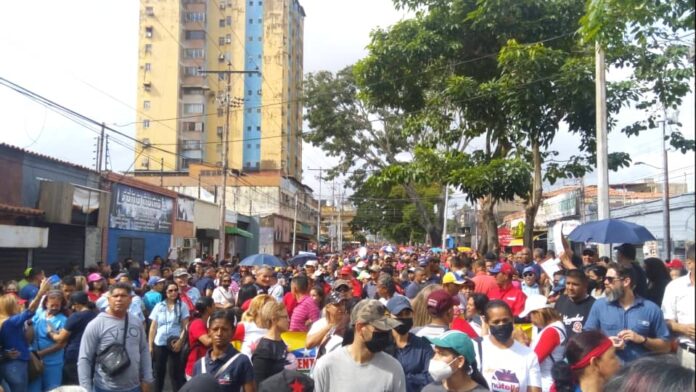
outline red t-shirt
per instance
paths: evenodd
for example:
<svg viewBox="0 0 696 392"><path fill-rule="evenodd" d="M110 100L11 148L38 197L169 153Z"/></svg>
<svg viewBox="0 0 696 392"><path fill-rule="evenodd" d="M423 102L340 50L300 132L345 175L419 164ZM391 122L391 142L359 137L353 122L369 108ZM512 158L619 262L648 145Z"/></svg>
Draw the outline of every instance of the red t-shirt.
<svg viewBox="0 0 696 392"><path fill-rule="evenodd" d="M196 361L204 356L208 348L202 344L199 340L200 337L207 334L207 329L205 323L199 318L195 318L190 324L188 334L190 352L188 356L185 368L185 374L189 376L193 376L193 367Z"/></svg>
<svg viewBox="0 0 696 392"><path fill-rule="evenodd" d="M291 318L293 312L298 303L293 293L289 292L285 294L283 298L283 302L286 308L288 315L289 318Z"/></svg>
<svg viewBox="0 0 696 392"><path fill-rule="evenodd" d="M355 277L351 278L351 282L353 287L353 297L358 299L362 297L362 285Z"/></svg>
<svg viewBox="0 0 696 392"><path fill-rule="evenodd" d="M508 287L504 289L502 289L498 286L490 292L489 297L490 300L500 299L501 300L508 304L512 311L514 317L518 316L523 310L526 300L526 295L519 289L509 284Z"/></svg>
<svg viewBox="0 0 696 392"><path fill-rule="evenodd" d="M478 272L472 279L475 285L474 292L483 294L489 297L491 292L497 288L497 283L495 277L488 275L484 272Z"/></svg>

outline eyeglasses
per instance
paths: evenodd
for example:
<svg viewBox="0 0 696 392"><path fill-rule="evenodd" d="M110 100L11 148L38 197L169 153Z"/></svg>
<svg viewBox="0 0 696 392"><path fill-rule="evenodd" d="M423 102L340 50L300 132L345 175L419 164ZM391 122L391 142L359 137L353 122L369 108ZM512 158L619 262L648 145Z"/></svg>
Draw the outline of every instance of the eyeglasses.
<svg viewBox="0 0 696 392"><path fill-rule="evenodd" d="M604 281L609 283L611 284L616 280L623 280L623 278L618 277L614 277L606 276L604 279Z"/></svg>

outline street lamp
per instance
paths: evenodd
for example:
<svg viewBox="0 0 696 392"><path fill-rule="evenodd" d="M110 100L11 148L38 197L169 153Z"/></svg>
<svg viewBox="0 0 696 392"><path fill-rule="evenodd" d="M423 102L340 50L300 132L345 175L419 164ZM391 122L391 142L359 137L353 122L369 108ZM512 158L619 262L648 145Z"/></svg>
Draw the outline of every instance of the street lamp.
<svg viewBox="0 0 696 392"><path fill-rule="evenodd" d="M678 111L665 110L663 118L657 122L662 122L662 141L663 163L662 169L663 171L663 190L662 194L663 204L663 236L665 256L665 261L671 260L671 241L670 218L669 188L668 165L668 151L666 145L666 124L668 123L673 124L678 122ZM643 165L659 169L659 167L643 162L636 162L635 165Z"/></svg>

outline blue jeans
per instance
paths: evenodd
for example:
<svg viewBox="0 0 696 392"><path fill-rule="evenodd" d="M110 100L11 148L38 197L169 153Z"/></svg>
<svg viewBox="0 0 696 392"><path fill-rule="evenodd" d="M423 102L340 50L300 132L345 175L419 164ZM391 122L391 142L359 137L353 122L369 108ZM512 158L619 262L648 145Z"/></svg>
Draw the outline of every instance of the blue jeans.
<svg viewBox="0 0 696 392"><path fill-rule="evenodd" d="M28 376L28 362L20 359L8 359L0 363L0 377L3 378L9 387L11 392L27 392Z"/></svg>
<svg viewBox="0 0 696 392"><path fill-rule="evenodd" d="M62 385L62 373L63 363L50 365L51 364L44 364L44 370L40 377L28 384L28 392L42 392L52 390ZM12 388L10 392L15 392Z"/></svg>

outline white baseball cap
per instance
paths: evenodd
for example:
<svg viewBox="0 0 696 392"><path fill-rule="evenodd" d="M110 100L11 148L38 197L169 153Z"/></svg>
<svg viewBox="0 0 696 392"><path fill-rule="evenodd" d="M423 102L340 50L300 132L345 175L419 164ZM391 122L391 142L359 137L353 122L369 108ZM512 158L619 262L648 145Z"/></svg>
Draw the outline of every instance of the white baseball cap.
<svg viewBox="0 0 696 392"><path fill-rule="evenodd" d="M552 307L552 305L547 303L547 299L545 296L538 294L532 294L527 297L525 304L524 310L520 313L519 318L524 318L532 312L538 310Z"/></svg>

